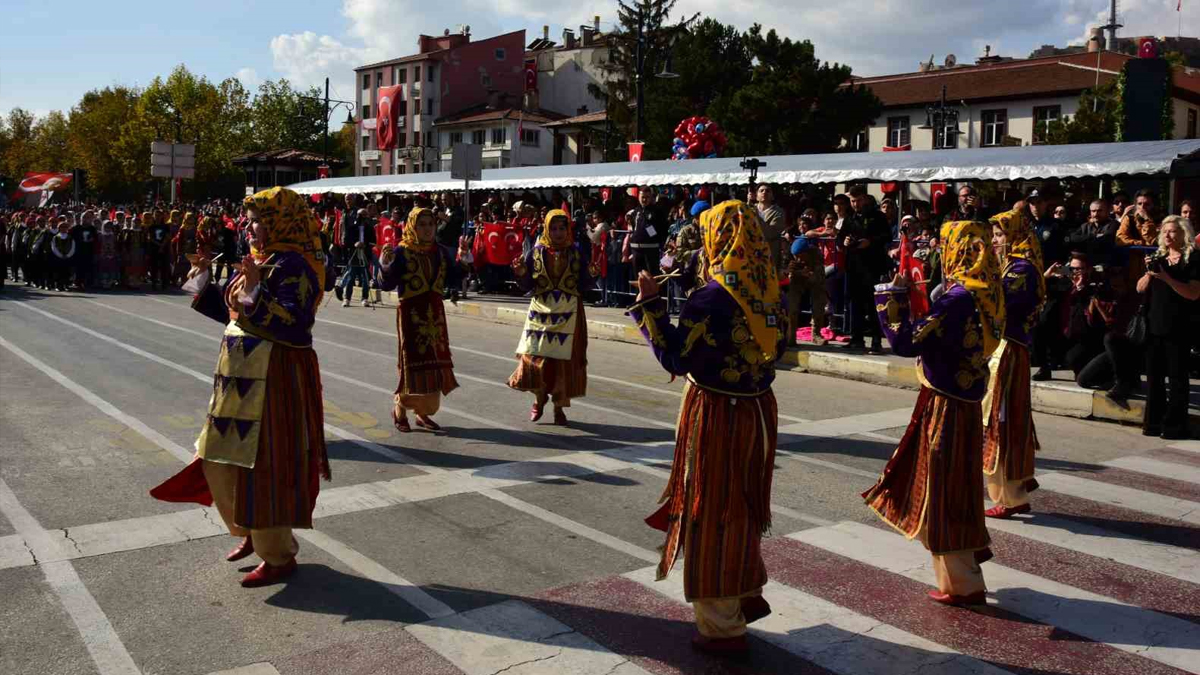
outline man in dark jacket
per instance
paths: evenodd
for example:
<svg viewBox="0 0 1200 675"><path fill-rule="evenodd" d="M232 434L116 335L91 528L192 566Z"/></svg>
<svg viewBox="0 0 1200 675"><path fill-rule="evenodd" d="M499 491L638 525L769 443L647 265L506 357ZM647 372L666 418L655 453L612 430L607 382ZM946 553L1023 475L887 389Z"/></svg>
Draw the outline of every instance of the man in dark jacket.
<svg viewBox="0 0 1200 675"><path fill-rule="evenodd" d="M849 192L853 213L845 219L839 233L839 244L845 249L851 331L850 348L865 349L865 335L869 334L871 338L870 354L882 353L881 335L874 306L874 286L887 271L888 265L887 249L890 238L890 230L884 217L871 202L865 187L856 184Z"/></svg>
<svg viewBox="0 0 1200 675"><path fill-rule="evenodd" d="M659 274L662 248L667 240L669 226L665 212L654 203L655 194L651 188L640 188L638 194L638 207L629 212L626 219L630 230L629 245L635 274L644 269L654 275Z"/></svg>
<svg viewBox="0 0 1200 675"><path fill-rule="evenodd" d="M153 290L166 289L170 284L170 267L169 262L170 256L171 228L162 209L156 209L154 213L154 222L147 232L145 244Z"/></svg>
<svg viewBox="0 0 1200 675"><path fill-rule="evenodd" d="M1115 236L1120 223L1112 218L1108 203L1101 198L1090 203L1088 220L1066 235L1065 242L1069 251L1085 253L1090 261L1097 263L1107 263L1115 245Z"/></svg>
<svg viewBox="0 0 1200 675"><path fill-rule="evenodd" d="M96 244L98 240L98 232L95 222L95 215L93 211L89 210L83 213L80 223L71 228L70 234L76 245L76 254L74 258L76 286L82 289L94 286L95 268Z"/></svg>
<svg viewBox="0 0 1200 675"><path fill-rule="evenodd" d="M341 283L343 306L349 306L351 302L355 278L359 280L362 288L362 296L361 303L363 307L369 306L369 282L367 270L371 260L371 249L375 243L374 223L370 217L367 209L360 209L356 212L348 213L342 227L342 239L340 243L346 255L348 270Z"/></svg>

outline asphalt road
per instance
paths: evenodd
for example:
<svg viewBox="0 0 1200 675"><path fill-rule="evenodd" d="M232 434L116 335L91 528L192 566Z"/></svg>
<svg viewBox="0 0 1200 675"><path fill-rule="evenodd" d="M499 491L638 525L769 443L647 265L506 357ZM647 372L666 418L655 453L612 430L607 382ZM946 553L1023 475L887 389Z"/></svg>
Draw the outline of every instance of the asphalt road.
<svg viewBox="0 0 1200 675"><path fill-rule="evenodd" d="M186 461L207 407L221 326L190 310L184 295L48 293L8 287L0 303L0 673L206 674L235 668L237 673L818 673L1093 673L1200 672L1200 443L1175 446L1111 424L1036 414L1042 448L1034 515L992 527L997 559L983 567L992 593L989 609L972 612L935 606L922 597L932 578L925 550L881 527L858 498L882 468L907 424L915 392L786 371L776 381L781 431L775 480L773 535L765 545L775 614L753 627L754 651L745 663L724 662L689 652L690 619L677 574L656 585L651 570L661 538L644 524L666 482L680 391L642 346L591 340L589 392L569 409L570 427L528 423L529 396L507 389L517 328L452 316L449 325L459 383L437 416L444 432L397 433L389 414L395 378L394 308L323 307L314 333L321 364L333 482L323 484L315 529L301 536L300 573L286 584L247 591L236 583L248 565L222 561L232 543L209 510L156 502L146 492Z"/></svg>

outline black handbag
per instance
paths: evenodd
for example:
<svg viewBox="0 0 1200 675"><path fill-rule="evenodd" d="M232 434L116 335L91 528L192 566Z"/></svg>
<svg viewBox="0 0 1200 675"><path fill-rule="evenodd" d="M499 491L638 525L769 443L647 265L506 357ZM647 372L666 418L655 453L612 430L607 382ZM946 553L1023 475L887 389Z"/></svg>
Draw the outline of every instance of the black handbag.
<svg viewBox="0 0 1200 675"><path fill-rule="evenodd" d="M1144 300L1141 305L1130 321L1126 331L1126 338L1134 345L1140 346L1145 344L1147 336L1147 305Z"/></svg>

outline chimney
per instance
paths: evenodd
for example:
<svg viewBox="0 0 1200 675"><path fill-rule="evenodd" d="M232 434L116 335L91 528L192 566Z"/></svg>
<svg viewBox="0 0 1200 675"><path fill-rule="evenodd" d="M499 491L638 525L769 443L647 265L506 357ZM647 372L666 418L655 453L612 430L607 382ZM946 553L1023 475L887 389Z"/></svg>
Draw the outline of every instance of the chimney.
<svg viewBox="0 0 1200 675"><path fill-rule="evenodd" d="M572 49L576 48L574 31L570 29L563 29L563 38L564 48L568 49Z"/></svg>
<svg viewBox="0 0 1200 675"><path fill-rule="evenodd" d="M549 41L549 32L550 28L549 25L544 25L543 28L543 40L548 41Z"/></svg>
<svg viewBox="0 0 1200 675"><path fill-rule="evenodd" d="M580 28L581 42L583 47L588 47L592 45L594 34L592 27L588 25L581 25Z"/></svg>
<svg viewBox="0 0 1200 675"><path fill-rule="evenodd" d="M1092 29L1090 38L1087 43L1087 52L1092 53L1104 50L1106 41L1103 33L1103 29L1098 27Z"/></svg>
<svg viewBox="0 0 1200 675"><path fill-rule="evenodd" d="M595 15L593 19L593 29L596 33L600 33L600 15Z"/></svg>

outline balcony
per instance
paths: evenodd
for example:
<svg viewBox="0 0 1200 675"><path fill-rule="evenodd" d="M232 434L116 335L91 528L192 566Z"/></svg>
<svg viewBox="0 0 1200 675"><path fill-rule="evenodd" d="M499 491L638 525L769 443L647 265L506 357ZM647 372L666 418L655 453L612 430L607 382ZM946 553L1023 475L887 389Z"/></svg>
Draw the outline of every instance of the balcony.
<svg viewBox="0 0 1200 675"><path fill-rule="evenodd" d="M417 98L421 96L422 87L422 83L418 81L409 83L409 84L406 90L408 94L410 99Z"/></svg>

